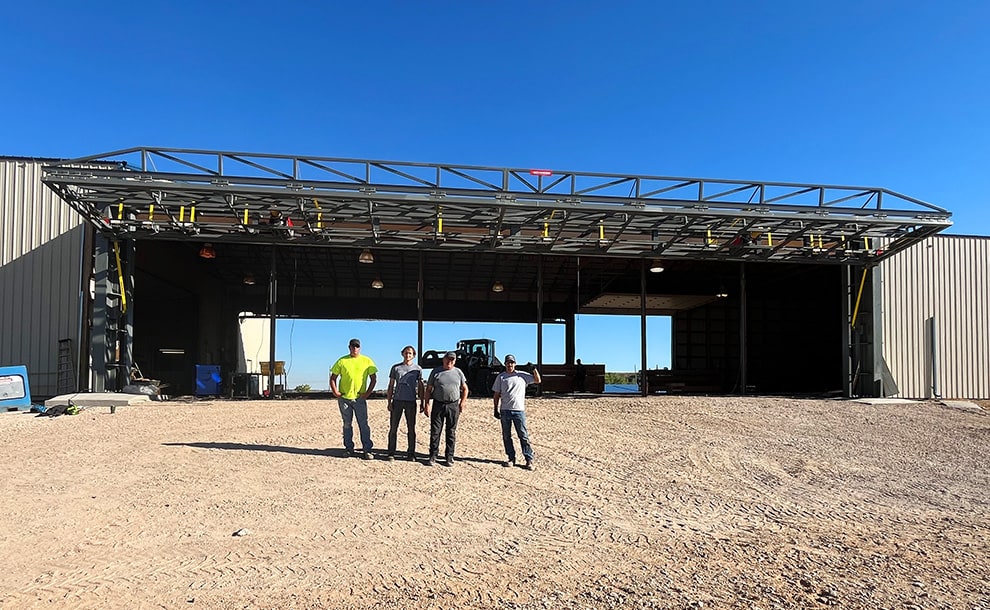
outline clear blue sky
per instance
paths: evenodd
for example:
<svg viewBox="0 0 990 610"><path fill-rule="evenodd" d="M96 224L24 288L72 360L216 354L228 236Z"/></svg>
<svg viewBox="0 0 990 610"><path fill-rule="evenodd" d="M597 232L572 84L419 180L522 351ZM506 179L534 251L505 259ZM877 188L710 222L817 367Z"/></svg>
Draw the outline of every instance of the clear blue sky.
<svg viewBox="0 0 990 610"><path fill-rule="evenodd" d="M881 186L951 209L959 234L990 234L984 179L990 164L990 35L990 3L857 1L811 2L514 2L146 2L127 4L48 2L11 2L0 21L0 47L3 51L0 155L70 157L144 145L592 171ZM578 355L623 371L637 361L637 319L617 330L589 319L578 323ZM377 323L352 333L322 328L327 335L313 349L294 341L293 366L320 358L320 371L345 350L348 335L361 334L381 365L395 361L403 341L391 343L392 326ZM525 360L535 357L535 330L500 330L497 340ZM442 346L459 337L485 335L459 325L449 337L427 327L426 346ZM652 346L670 341L651 335L650 365L664 364ZM545 361L552 362L553 331L547 328ZM293 373L289 384L311 382ZM310 384L324 388L323 372Z"/></svg>

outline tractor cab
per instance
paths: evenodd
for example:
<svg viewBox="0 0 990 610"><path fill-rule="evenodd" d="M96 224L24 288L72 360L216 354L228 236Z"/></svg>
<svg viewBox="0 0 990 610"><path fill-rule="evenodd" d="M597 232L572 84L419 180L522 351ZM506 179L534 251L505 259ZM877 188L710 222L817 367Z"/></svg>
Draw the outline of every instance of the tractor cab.
<svg viewBox="0 0 990 610"><path fill-rule="evenodd" d="M502 366L495 354L495 341L490 339L466 339L458 341L457 349L459 361L464 363L465 366L471 369L478 367L491 367Z"/></svg>
<svg viewBox="0 0 990 610"><path fill-rule="evenodd" d="M472 396L487 396L491 394L491 387L496 375L505 369L495 353L495 341L490 339L467 339L458 341L456 349L457 357L456 366L464 372ZM426 350L420 358L420 365L425 369L432 369L442 365L444 350Z"/></svg>

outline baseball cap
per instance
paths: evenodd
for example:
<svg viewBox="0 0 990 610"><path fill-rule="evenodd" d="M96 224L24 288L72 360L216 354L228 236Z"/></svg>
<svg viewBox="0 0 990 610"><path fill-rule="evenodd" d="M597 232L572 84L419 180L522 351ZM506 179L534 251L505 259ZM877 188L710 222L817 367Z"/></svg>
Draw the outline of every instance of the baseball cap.
<svg viewBox="0 0 990 610"><path fill-rule="evenodd" d="M349 342L349 347L361 347L361 345L360 340L356 338L352 338Z"/></svg>
<svg viewBox="0 0 990 610"><path fill-rule="evenodd" d="M505 364L506 363L516 363L516 359L514 355L510 354L507 354L504 359Z"/></svg>
<svg viewBox="0 0 990 610"><path fill-rule="evenodd" d="M444 359L452 359L456 360L457 356L456 352L452 351L449 351L444 354Z"/></svg>

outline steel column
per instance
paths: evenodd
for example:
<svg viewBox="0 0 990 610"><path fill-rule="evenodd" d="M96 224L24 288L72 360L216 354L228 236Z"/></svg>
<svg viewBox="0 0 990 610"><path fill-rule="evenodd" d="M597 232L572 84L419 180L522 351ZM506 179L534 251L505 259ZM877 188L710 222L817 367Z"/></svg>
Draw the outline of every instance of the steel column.
<svg viewBox="0 0 990 610"><path fill-rule="evenodd" d="M642 396L646 396L650 393L647 372L647 313L646 275L648 263L646 259L642 259L640 273L640 311L641 351L640 384L640 388Z"/></svg>
<svg viewBox="0 0 990 610"><path fill-rule="evenodd" d="M268 394L268 398L274 398L275 393L274 391L276 347L276 314L277 298L276 255L276 248L273 244L271 252L271 260L269 290L270 343L269 357Z"/></svg>
<svg viewBox="0 0 990 610"><path fill-rule="evenodd" d="M110 296L109 285L110 278L109 271L110 245L107 239L97 233L95 240L94 280L95 290L93 306L93 313L91 343L92 374L91 379L91 388L93 392L105 392L108 385L108 352L109 348L107 340L109 300Z"/></svg>
<svg viewBox="0 0 990 610"><path fill-rule="evenodd" d="M740 390L740 394L744 395L747 393L748 373L748 360L747 355L748 351L747 296L746 269L745 263L740 263L740 307L739 311L740 321L739 332L740 352L739 356L740 366L739 376Z"/></svg>
<svg viewBox="0 0 990 610"><path fill-rule="evenodd" d="M424 301L425 297L424 292L424 265L423 263L424 255L421 250L418 254L418 271L417 294L417 354L422 354L424 335Z"/></svg>

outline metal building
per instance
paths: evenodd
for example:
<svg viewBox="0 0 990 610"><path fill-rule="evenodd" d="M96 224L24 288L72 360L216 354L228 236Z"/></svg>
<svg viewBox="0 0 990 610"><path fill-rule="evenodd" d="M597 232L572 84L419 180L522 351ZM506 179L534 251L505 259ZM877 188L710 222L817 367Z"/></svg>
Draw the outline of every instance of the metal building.
<svg viewBox="0 0 990 610"><path fill-rule="evenodd" d="M46 396L73 391L79 386L79 369L88 367L87 361L80 362L80 346L88 343L83 322L87 299L91 244L86 241L90 231L81 216L42 183L42 167L56 161L51 159L0 157L0 365L25 365L28 369L31 389L35 395ZM88 388L90 382L86 378L81 385Z"/></svg>
<svg viewBox="0 0 990 610"><path fill-rule="evenodd" d="M901 396L916 398L990 398L990 237L937 235L883 262L880 266L882 288L883 354Z"/></svg>
<svg viewBox="0 0 990 610"><path fill-rule="evenodd" d="M6 297L23 254L6 257L6 244L33 224L4 225L2 335L18 337L3 344L2 363L33 363L32 384L53 395L58 388L59 340L69 338L85 346L83 387L95 390L119 387L132 363L172 384L174 394L185 393L194 365L214 362L228 372L240 371L237 316L245 310L272 317L417 319L430 320L536 322L538 354L542 349L542 323L567 325L566 359L573 362L573 321L576 313L643 314L642 351L645 365L645 315L671 315L673 370L649 372L650 386L701 392L837 392L860 395L902 394L921 395L908 380L911 363L901 364L893 309L880 306L905 288L894 269L932 241L930 236L950 225L948 211L884 189L595 174L166 149L133 149L49 165L21 191L4 191L3 205L25 210L41 199L79 231L78 247L56 266L75 269L75 277L16 276L38 298L21 306L35 308L57 284L75 312L73 332L44 327L47 312L29 326L20 326ZM978 375L988 367L985 358L966 371L941 369L946 389L953 374ZM949 351L960 343L947 334L937 345ZM73 209L83 214L94 231L81 228ZM972 314L987 323L986 307ZM987 394L974 385L972 398ZM51 335L30 343L42 331Z"/></svg>

